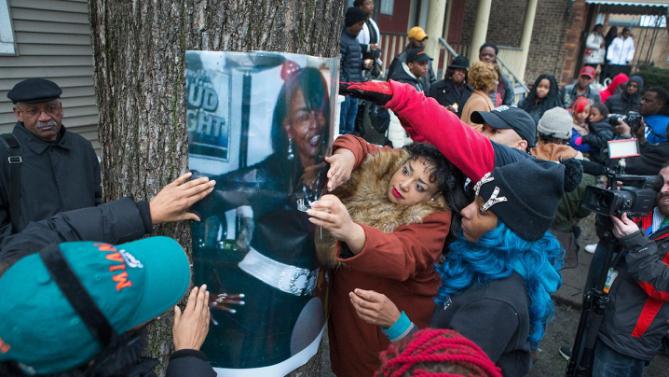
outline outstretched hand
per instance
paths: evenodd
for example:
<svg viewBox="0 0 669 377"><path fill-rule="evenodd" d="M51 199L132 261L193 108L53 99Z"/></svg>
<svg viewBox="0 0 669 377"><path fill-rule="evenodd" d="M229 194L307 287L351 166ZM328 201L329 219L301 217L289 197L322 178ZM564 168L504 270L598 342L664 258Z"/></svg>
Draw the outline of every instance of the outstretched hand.
<svg viewBox="0 0 669 377"><path fill-rule="evenodd" d="M168 222L174 222L184 220L191 220L200 221L200 218L194 213L188 211L189 208L212 192L214 188L215 182L207 177L202 177L188 181L192 174L189 172L182 175L167 185L151 199L149 204L152 222L154 225Z"/></svg>
<svg viewBox="0 0 669 377"><path fill-rule="evenodd" d="M355 165L355 157L350 150L343 148L338 148L333 155L325 157L325 161L330 165L327 175L328 181L327 186L327 190L331 192L349 180Z"/></svg>
<svg viewBox="0 0 669 377"><path fill-rule="evenodd" d="M173 340L175 351L187 349L199 350L203 343L209 331L210 314L209 301L209 293L205 284L200 287L194 287L191 291L185 308L183 311L176 305L174 309Z"/></svg>
<svg viewBox="0 0 669 377"><path fill-rule="evenodd" d="M344 95L350 95L354 97L364 99L382 106L386 104L392 97L392 90L389 83L386 81L368 81L364 82L339 82L339 94Z"/></svg>
<svg viewBox="0 0 669 377"><path fill-rule="evenodd" d="M385 327L390 327L400 318L400 312L394 303L386 296L380 293L370 290L356 289L348 294L357 315L363 320L368 323Z"/></svg>

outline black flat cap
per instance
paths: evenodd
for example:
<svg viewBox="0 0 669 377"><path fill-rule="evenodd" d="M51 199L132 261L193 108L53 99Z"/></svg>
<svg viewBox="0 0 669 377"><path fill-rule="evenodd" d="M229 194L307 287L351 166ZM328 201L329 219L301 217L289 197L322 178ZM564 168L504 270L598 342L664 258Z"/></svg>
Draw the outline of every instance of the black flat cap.
<svg viewBox="0 0 669 377"><path fill-rule="evenodd" d="M55 83L49 80L40 78L30 78L22 81L18 83L7 93L7 97L15 104L19 102L28 103L33 103L44 102L59 98L62 92L61 88Z"/></svg>

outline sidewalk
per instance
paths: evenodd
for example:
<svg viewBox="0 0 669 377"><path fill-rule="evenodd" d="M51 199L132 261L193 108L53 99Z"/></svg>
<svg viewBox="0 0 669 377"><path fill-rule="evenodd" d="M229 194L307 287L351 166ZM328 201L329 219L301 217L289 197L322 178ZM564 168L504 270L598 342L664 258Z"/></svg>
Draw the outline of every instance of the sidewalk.
<svg viewBox="0 0 669 377"><path fill-rule="evenodd" d="M596 243L598 239L595 233L594 224L594 214L582 220L580 224L582 231L581 237L579 239L580 249L577 254L576 259L578 260L576 264L572 257L571 264L565 262L565 268L561 271L563 280L562 285L558 292L553 295L556 302L580 310L582 303L583 290L590 266L592 255L584 251L585 245Z"/></svg>

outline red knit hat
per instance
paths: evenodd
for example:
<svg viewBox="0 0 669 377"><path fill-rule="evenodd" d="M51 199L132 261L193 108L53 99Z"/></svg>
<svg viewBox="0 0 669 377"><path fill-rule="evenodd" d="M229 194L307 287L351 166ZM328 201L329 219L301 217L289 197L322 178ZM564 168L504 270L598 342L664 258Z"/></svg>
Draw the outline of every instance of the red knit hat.
<svg viewBox="0 0 669 377"><path fill-rule="evenodd" d="M454 330L446 329L428 329L417 331L411 338L401 342L391 344L387 350L381 353L380 357L382 362L380 369L375 373L375 377L402 377L406 376L421 377L439 377L467 375L473 377L502 377L501 371L490 359L480 347Z"/></svg>

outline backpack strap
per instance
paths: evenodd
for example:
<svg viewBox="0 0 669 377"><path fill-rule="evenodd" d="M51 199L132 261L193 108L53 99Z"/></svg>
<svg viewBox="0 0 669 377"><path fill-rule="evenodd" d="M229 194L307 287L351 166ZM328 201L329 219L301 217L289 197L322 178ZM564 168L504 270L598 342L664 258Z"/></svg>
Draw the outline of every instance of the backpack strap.
<svg viewBox="0 0 669 377"><path fill-rule="evenodd" d="M16 231L21 223L20 189L21 185L21 168L22 162L21 149L20 145L16 139L12 134L1 134L0 138L7 146L8 157L7 158L7 162L9 166L9 183L8 188L9 212L12 226Z"/></svg>

